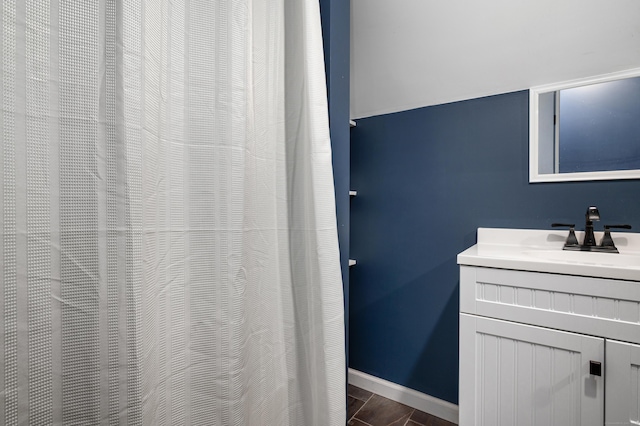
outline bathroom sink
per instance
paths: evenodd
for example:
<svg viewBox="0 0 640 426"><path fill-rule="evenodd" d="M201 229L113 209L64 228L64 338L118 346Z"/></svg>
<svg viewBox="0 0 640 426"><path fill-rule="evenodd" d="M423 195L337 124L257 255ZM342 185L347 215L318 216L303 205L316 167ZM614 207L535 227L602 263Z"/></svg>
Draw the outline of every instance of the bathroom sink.
<svg viewBox="0 0 640 426"><path fill-rule="evenodd" d="M466 265L564 274L640 281L640 234L627 232L611 233L620 253L569 251L562 250L566 239L567 231L515 229L479 228L477 238L478 243L458 255L458 264ZM595 232L598 242L602 237L602 233ZM576 232L578 239L582 238L581 232Z"/></svg>
<svg viewBox="0 0 640 426"><path fill-rule="evenodd" d="M523 255L538 259L542 259L551 262L563 262L577 264L610 266L625 267L640 263L640 257L628 255L611 253L588 252L555 250L534 250L523 250Z"/></svg>

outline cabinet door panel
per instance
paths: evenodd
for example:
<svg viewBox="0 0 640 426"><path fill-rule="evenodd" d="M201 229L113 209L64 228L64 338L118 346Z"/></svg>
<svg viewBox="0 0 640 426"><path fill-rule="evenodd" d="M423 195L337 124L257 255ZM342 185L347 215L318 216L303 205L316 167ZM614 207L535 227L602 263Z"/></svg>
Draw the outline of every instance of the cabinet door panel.
<svg viewBox="0 0 640 426"><path fill-rule="evenodd" d="M587 336L509 322L460 314L460 354L468 357L473 353L473 359L460 359L460 424L493 425L563 425L602 425L604 420L604 378L589 375L589 360L604 362L604 340Z"/></svg>
<svg viewBox="0 0 640 426"><path fill-rule="evenodd" d="M606 389L606 425L640 425L640 345L607 340L606 345L607 363L605 367L607 376Z"/></svg>

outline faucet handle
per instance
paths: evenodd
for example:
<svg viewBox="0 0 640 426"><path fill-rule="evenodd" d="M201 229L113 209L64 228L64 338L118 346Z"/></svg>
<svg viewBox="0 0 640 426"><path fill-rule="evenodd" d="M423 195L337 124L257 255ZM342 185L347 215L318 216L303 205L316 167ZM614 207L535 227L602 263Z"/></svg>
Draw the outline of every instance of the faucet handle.
<svg viewBox="0 0 640 426"><path fill-rule="evenodd" d="M575 232L575 224L553 223L550 225L553 227L568 227L569 229L569 234L565 243L565 247L568 246L578 246L579 244Z"/></svg>
<svg viewBox="0 0 640 426"><path fill-rule="evenodd" d="M603 247L607 247L611 248L617 252L616 248L611 235L610 229L631 229L631 225L604 225L604 234L600 246Z"/></svg>
<svg viewBox="0 0 640 426"><path fill-rule="evenodd" d="M612 229L632 229L632 226L627 224L622 224L624 225L604 225L605 230Z"/></svg>
<svg viewBox="0 0 640 426"><path fill-rule="evenodd" d="M574 228L575 224L556 223L552 223L551 226L554 227L563 227Z"/></svg>

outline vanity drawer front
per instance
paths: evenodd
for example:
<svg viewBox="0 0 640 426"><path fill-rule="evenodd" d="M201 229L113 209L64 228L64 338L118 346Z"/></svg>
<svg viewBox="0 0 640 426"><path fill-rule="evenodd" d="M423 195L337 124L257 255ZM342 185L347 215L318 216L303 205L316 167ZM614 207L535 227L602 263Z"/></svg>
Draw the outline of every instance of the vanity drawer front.
<svg viewBox="0 0 640 426"><path fill-rule="evenodd" d="M467 266L460 266L460 311L477 315L586 334L607 337L640 344L640 282L564 275Z"/></svg>

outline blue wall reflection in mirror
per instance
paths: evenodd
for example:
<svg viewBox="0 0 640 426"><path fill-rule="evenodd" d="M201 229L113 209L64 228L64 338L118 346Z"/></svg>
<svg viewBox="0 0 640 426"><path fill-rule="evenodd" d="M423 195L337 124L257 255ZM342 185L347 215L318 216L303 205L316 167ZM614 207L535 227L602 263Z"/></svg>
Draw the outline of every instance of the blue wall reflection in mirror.
<svg viewBox="0 0 640 426"><path fill-rule="evenodd" d="M640 169L640 77L636 77L568 89L560 90L558 116L559 127L557 135L559 135L559 172L564 173L612 170L625 170Z"/></svg>

